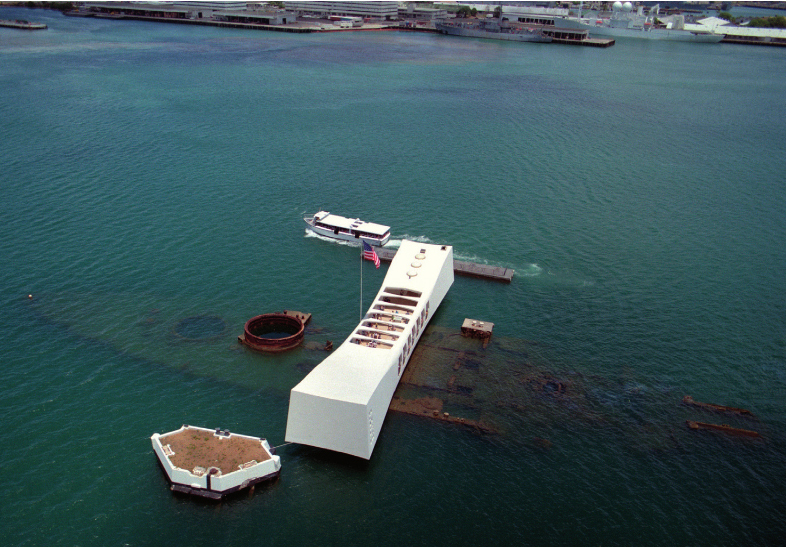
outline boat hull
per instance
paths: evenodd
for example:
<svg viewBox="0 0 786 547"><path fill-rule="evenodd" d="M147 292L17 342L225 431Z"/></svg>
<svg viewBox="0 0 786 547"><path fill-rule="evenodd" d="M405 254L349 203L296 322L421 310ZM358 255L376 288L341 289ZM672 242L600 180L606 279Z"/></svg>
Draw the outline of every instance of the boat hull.
<svg viewBox="0 0 786 547"><path fill-rule="evenodd" d="M551 37L543 35L538 29L528 29L523 32L505 32L455 26L440 24L435 25L436 30L443 34L458 36L499 40L521 42L529 42L548 43L552 41Z"/></svg>
<svg viewBox="0 0 786 547"><path fill-rule="evenodd" d="M695 42L704 43L719 43L725 36L721 34L707 33L698 33L687 30L652 28L629 28L587 24L574 19L567 18L558 20L554 24L562 28L585 30L589 32L590 37L634 38L639 39Z"/></svg>
<svg viewBox="0 0 786 547"><path fill-rule="evenodd" d="M388 243L390 237L389 233L381 238L374 238L361 236L357 234L343 232L337 229L328 229L317 226L308 218L304 220L306 224L306 230L310 231L318 235L328 238L345 241L358 243L363 241L373 246L383 246Z"/></svg>

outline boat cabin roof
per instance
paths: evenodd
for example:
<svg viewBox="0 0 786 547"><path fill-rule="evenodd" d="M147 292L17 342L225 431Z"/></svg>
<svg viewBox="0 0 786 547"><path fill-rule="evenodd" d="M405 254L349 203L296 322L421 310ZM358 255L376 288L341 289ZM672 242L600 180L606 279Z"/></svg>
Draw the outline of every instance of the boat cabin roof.
<svg viewBox="0 0 786 547"><path fill-rule="evenodd" d="M342 216L329 213L330 212L321 211L314 216L315 221L331 226L348 230L358 230L364 232L381 236L389 232L390 227L384 225L362 221L356 218L346 218Z"/></svg>

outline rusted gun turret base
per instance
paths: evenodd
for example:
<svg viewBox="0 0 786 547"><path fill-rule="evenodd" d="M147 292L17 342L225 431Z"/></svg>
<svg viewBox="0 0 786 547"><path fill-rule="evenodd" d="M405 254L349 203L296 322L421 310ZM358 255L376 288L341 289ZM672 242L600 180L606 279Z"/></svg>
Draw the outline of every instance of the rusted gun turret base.
<svg viewBox="0 0 786 547"><path fill-rule="evenodd" d="M245 325L243 334L238 337L238 341L255 350L266 352L280 352L295 348L303 342L305 325L310 319L312 315L299 312L286 310L282 313L273 313L256 316L249 320ZM263 335L274 332L290 334L286 336L282 336L274 338L267 338Z"/></svg>

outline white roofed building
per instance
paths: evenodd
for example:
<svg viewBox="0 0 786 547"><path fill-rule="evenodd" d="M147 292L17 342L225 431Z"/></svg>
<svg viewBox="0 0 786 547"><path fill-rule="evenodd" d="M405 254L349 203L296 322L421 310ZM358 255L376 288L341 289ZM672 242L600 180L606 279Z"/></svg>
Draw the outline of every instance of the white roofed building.
<svg viewBox="0 0 786 547"><path fill-rule="evenodd" d="M286 9L296 11L300 13L324 16L338 16L357 17L388 20L398 18L398 2L382 1L372 2L352 1L286 1L285 5Z"/></svg>
<svg viewBox="0 0 786 547"><path fill-rule="evenodd" d="M692 25L685 24L686 30L694 30L689 27L701 27L705 29L710 29L717 34L725 34L724 42L729 42L786 46L786 29L774 28L763 28L734 25L725 19L716 17L709 17L707 18L698 20L696 24Z"/></svg>

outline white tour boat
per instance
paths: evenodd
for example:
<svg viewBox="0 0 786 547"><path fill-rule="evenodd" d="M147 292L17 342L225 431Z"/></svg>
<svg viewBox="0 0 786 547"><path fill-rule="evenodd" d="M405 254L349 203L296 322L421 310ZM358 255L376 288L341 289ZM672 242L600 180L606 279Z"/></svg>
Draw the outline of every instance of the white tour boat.
<svg viewBox="0 0 786 547"><path fill-rule="evenodd" d="M324 211L320 211L312 216L303 217L308 229L321 236L348 241L364 241L373 246L383 246L390 240L390 226L366 222L358 219L347 218Z"/></svg>
<svg viewBox="0 0 786 547"><path fill-rule="evenodd" d="M285 441L319 447L363 458L370 459L394 392L419 339L453 282L453 247L427 244L404 240L390 265L382 286L364 317L346 341L315 368L296 386L291 389Z"/></svg>

